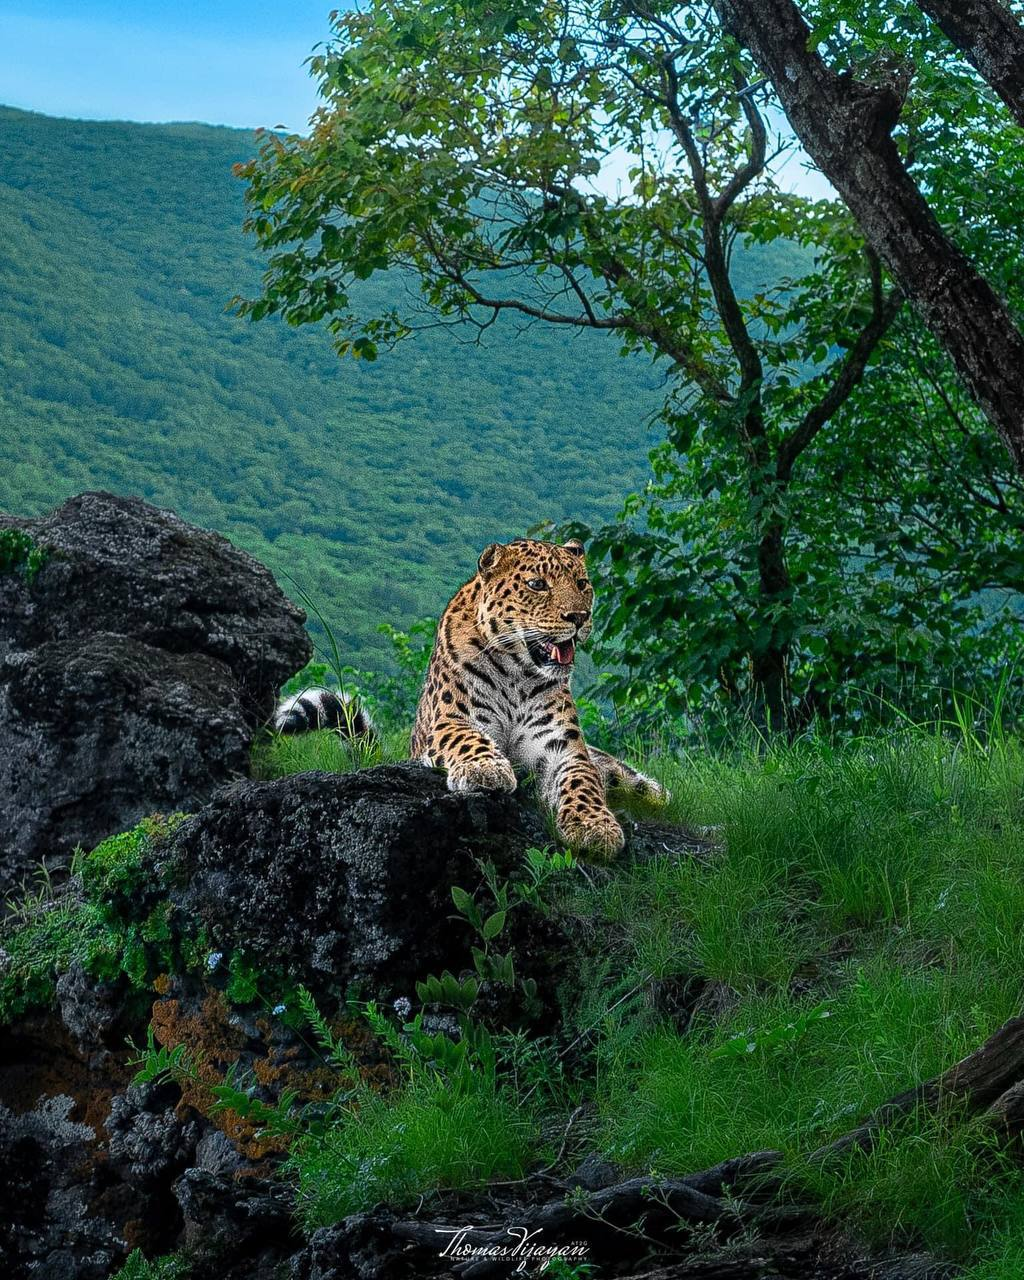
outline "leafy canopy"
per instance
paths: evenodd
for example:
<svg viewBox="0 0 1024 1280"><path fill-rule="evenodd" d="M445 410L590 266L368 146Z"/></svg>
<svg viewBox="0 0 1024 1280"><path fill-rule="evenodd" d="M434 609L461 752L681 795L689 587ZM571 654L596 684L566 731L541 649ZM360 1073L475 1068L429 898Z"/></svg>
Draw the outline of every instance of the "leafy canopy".
<svg viewBox="0 0 1024 1280"><path fill-rule="evenodd" d="M941 664L994 665L1004 650L977 593L1003 583L1016 553L1021 507L1000 455L981 441L975 413L956 401L946 367L908 315L840 204L787 193L780 162L789 144L777 105L703 6L564 0L538 5L378 0L360 11L335 14L334 40L311 60L324 99L308 137L265 135L258 157L239 170L247 180L251 227L270 256L262 296L240 305L254 319L278 311L292 324L326 320L339 351L368 359L426 326L472 326L480 338L500 317L615 333L624 353L643 352L666 368L665 442L652 456L654 479L595 540L606 601L603 656L620 664L611 692L635 704L637 687L659 713L717 702L793 728L816 714L847 720L862 706L918 689L928 700ZM988 144L973 122L997 129L986 92L946 52L908 99L904 141L936 188ZM841 43L851 60L875 54L888 32L871 19L857 32L850 5L821 9L816 38ZM366 313L353 303L357 281L397 268L410 282L405 305ZM801 250L799 268L739 283L738 264L769 245ZM986 539L973 537L996 503L1015 514ZM985 550L954 566L957 548L977 543ZM932 41L919 22L908 26L908 40ZM988 213L971 234L993 238ZM1004 145L991 167L1015 163ZM937 467L936 448L962 470ZM905 438L893 402L913 425Z"/></svg>

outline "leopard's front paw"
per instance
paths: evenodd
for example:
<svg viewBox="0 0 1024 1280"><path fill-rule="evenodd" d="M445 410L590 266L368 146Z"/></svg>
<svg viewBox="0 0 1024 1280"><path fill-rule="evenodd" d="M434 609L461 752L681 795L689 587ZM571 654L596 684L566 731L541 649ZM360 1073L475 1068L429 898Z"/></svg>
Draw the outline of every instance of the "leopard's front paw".
<svg viewBox="0 0 1024 1280"><path fill-rule="evenodd" d="M657 780L646 775L640 775L641 781L637 788L637 793L642 799L651 804L660 807L668 804L671 799L671 792Z"/></svg>
<svg viewBox="0 0 1024 1280"><path fill-rule="evenodd" d="M447 786L450 790L460 792L485 790L510 792L516 790L517 782L513 768L507 759L499 755L495 755L455 761L448 768Z"/></svg>
<svg viewBox="0 0 1024 1280"><path fill-rule="evenodd" d="M624 846L625 840L622 828L610 810L603 809L588 813L581 813L577 811L563 811L558 815L557 825L559 833L571 848L584 854L592 860L603 861L614 859Z"/></svg>
<svg viewBox="0 0 1024 1280"><path fill-rule="evenodd" d="M608 791L617 797L632 796L653 807L662 807L670 801L671 793L656 779L632 769L620 773L610 772L607 783Z"/></svg>

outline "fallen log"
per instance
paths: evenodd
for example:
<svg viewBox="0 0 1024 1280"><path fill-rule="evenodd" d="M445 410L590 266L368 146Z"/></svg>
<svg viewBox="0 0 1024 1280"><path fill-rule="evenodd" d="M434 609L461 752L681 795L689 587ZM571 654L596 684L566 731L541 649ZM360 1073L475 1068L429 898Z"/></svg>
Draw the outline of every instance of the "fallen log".
<svg viewBox="0 0 1024 1280"><path fill-rule="evenodd" d="M809 1162L820 1163L855 1148L869 1151L881 1130L920 1108L934 1113L959 1107L966 1116L977 1116L989 1112L994 1122L1005 1126L1014 1126L1020 1132L1024 1117L1024 1016L1009 1020L976 1050L932 1079L910 1088L881 1104L860 1125L811 1153Z"/></svg>
<svg viewBox="0 0 1024 1280"><path fill-rule="evenodd" d="M457 1239L459 1246L474 1250L474 1255L454 1265L454 1271L465 1280L475 1280L508 1268L508 1260L500 1252L512 1248L519 1238L542 1241L545 1246L573 1239L589 1241L617 1236L634 1237L641 1249L681 1226L737 1225L754 1220L778 1229L806 1219L807 1210L800 1207L779 1207L771 1203L781 1183L775 1173L782 1156L776 1151L761 1151L734 1158L680 1179L633 1178L582 1195L565 1184L559 1195L529 1208L516 1208L506 1224L482 1227L418 1220L394 1221L389 1232L396 1239L437 1254L446 1241ZM709 1270L706 1275L729 1275L728 1271Z"/></svg>

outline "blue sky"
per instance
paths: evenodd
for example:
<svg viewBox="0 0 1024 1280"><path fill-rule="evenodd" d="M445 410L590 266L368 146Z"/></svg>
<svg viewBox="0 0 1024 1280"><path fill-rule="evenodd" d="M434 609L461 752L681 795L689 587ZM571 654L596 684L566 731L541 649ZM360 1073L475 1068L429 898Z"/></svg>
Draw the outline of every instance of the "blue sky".
<svg viewBox="0 0 1024 1280"><path fill-rule="evenodd" d="M151 0L146 4L125 0L0 0L0 103L55 115L145 121L200 121L246 127L282 125L301 130L315 106L315 91L303 61L329 32L328 15L342 0Z"/></svg>
<svg viewBox="0 0 1024 1280"><path fill-rule="evenodd" d="M0 0L0 103L60 116L157 122L196 121L247 128L280 126L302 132L316 104L315 87L304 64L315 46L329 35L328 14L346 0L152 0ZM805 172L800 153L794 153L780 168L782 185L817 197L832 193L822 176Z"/></svg>

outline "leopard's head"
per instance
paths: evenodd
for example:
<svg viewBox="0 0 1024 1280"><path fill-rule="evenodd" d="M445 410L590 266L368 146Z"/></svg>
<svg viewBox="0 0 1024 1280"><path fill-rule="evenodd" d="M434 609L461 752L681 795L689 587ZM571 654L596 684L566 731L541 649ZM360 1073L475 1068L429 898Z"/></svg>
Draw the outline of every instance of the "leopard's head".
<svg viewBox="0 0 1024 1280"><path fill-rule="evenodd" d="M560 545L518 538L507 545L491 544L482 552L477 565L481 586L477 599L477 621L485 640L495 648L525 649L536 668L567 671L573 666L576 646L589 638L594 594L585 566L583 545L574 540Z"/></svg>

